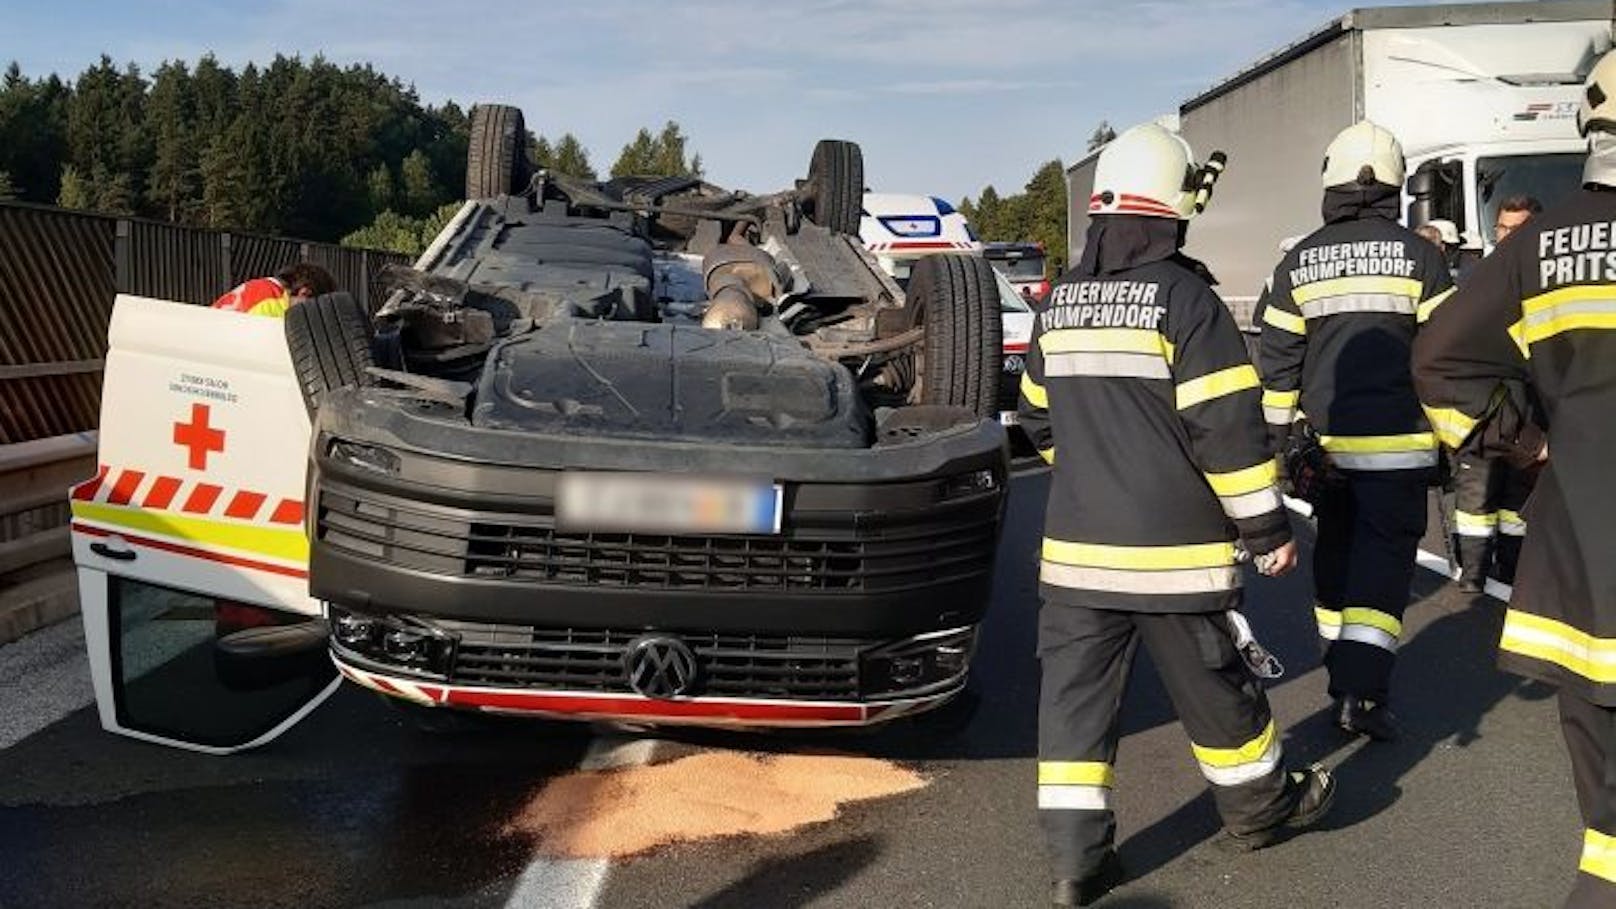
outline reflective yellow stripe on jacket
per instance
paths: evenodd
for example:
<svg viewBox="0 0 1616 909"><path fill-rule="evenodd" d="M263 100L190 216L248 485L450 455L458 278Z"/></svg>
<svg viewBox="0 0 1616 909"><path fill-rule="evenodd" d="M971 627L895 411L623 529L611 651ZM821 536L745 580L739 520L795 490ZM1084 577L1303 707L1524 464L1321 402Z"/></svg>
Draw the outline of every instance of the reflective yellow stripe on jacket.
<svg viewBox="0 0 1616 909"><path fill-rule="evenodd" d="M1283 391L1265 388L1262 398L1262 407L1266 423L1281 426L1287 426L1293 422L1300 397L1300 390Z"/></svg>
<svg viewBox="0 0 1616 909"><path fill-rule="evenodd" d="M1242 391L1260 387L1260 380L1254 367L1249 364L1241 364L1178 383L1175 389L1176 409L1184 410L1199 404Z"/></svg>
<svg viewBox="0 0 1616 909"><path fill-rule="evenodd" d="M1272 304L1264 308L1263 320L1265 324L1296 335L1306 335L1307 331L1305 321L1302 317L1279 309Z"/></svg>
<svg viewBox="0 0 1616 909"><path fill-rule="evenodd" d="M1429 320L1437 308L1449 299L1457 288L1450 288L1418 304L1416 315L1417 321L1422 324Z"/></svg>
<svg viewBox="0 0 1616 909"><path fill-rule="evenodd" d="M1229 542L1152 546L1125 546L1070 542L1044 538L1040 578L1045 583L1066 588L1137 594L1205 593L1233 590L1241 585L1240 573L1235 564L1235 545Z"/></svg>
<svg viewBox="0 0 1616 909"><path fill-rule="evenodd" d="M1518 655L1554 664L1595 683L1604 684L1616 683L1616 639L1600 638L1562 622L1542 616L1512 609L1507 612L1499 649Z"/></svg>
<svg viewBox="0 0 1616 909"><path fill-rule="evenodd" d="M1616 329L1616 285L1594 285L1562 288L1524 300L1522 306L1521 339L1527 347L1567 331L1595 329Z"/></svg>
<svg viewBox="0 0 1616 909"><path fill-rule="evenodd" d="M1060 329L1047 332L1038 338L1043 357L1045 378L1081 376L1159 379L1170 379L1174 352L1173 345L1155 329L1106 328L1102 329Z"/></svg>
<svg viewBox="0 0 1616 909"><path fill-rule="evenodd" d="M1424 411L1438 440L1450 449L1458 449L1474 429L1479 421L1456 409L1449 408L1423 407Z"/></svg>
<svg viewBox="0 0 1616 909"><path fill-rule="evenodd" d="M1208 473L1204 475L1227 515L1234 519L1256 517L1276 510L1282 505L1276 486L1277 468L1275 461L1269 459L1246 469L1222 473Z"/></svg>
<svg viewBox="0 0 1616 909"><path fill-rule="evenodd" d="M1046 389L1034 381L1029 374L1023 373L1020 385L1020 391L1023 397L1036 408L1048 410L1048 398Z"/></svg>
<svg viewBox="0 0 1616 909"><path fill-rule="evenodd" d="M1417 302L1423 293L1423 283L1410 278L1378 276L1349 276L1302 285L1292 290L1292 297L1305 319L1313 319L1346 314L1375 312L1415 316L1417 312Z"/></svg>
<svg viewBox="0 0 1616 909"><path fill-rule="evenodd" d="M1321 443L1336 465L1344 469L1373 471L1422 468L1434 466L1437 462L1436 439L1432 432L1424 432L1386 436L1321 436Z"/></svg>

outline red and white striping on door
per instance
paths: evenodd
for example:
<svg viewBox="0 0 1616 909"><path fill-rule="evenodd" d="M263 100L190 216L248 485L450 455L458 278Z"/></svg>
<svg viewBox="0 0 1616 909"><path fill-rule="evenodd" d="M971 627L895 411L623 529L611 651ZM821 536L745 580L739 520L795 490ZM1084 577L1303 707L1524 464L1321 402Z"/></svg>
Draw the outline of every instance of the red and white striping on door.
<svg viewBox="0 0 1616 909"><path fill-rule="evenodd" d="M132 469L113 469L108 465L101 465L95 477L72 489L73 500L159 511L171 511L200 517L223 518L290 526L302 525L304 517L304 502L289 498L273 499L266 494L244 489L230 489L198 480L152 474Z"/></svg>

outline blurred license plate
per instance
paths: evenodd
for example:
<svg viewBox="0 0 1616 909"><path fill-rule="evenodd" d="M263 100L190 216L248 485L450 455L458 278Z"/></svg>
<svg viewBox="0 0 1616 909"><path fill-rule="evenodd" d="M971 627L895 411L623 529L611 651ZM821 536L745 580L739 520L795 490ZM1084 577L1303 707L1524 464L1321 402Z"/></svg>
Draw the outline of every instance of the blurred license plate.
<svg viewBox="0 0 1616 909"><path fill-rule="evenodd" d="M679 477L665 475L568 472L560 478L557 500L557 527L564 531L618 531L623 532L775 534L781 531L782 485L754 481Z"/></svg>

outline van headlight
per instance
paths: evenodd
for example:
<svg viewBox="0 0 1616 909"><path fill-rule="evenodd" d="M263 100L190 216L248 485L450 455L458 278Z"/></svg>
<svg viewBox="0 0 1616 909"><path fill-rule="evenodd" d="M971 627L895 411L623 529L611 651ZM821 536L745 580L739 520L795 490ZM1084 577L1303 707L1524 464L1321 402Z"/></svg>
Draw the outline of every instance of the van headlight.
<svg viewBox="0 0 1616 909"><path fill-rule="evenodd" d="M387 475L395 475L399 472L401 461L397 454L389 450L377 446L337 439L331 442L327 450L328 456L339 464L365 471Z"/></svg>
<svg viewBox="0 0 1616 909"><path fill-rule="evenodd" d="M945 689L961 683L967 673L976 644L977 628L971 627L924 634L894 642L868 651L861 658L861 693L865 698L911 696Z"/></svg>

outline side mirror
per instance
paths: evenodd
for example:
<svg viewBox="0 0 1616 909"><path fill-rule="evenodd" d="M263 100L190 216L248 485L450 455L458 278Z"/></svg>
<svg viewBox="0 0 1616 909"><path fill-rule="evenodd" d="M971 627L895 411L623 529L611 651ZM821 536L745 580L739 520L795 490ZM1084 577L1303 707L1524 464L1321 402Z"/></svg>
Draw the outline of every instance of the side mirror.
<svg viewBox="0 0 1616 909"><path fill-rule="evenodd" d="M1411 199L1407 213L1407 225L1412 228L1432 220L1445 219L1453 222L1461 234L1467 229L1465 217L1465 196L1463 182L1463 162L1458 160L1424 162L1406 181L1406 190Z"/></svg>

